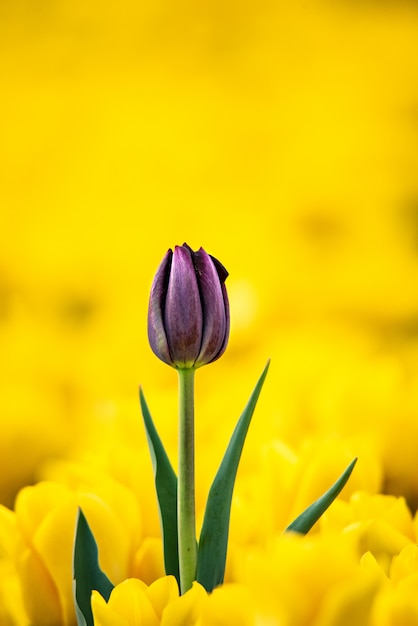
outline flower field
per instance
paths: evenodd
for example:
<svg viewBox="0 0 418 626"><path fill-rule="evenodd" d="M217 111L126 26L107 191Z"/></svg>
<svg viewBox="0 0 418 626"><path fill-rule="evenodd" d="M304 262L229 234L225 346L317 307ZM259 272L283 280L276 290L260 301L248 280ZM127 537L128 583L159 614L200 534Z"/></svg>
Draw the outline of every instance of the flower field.
<svg viewBox="0 0 418 626"><path fill-rule="evenodd" d="M413 1L368 2L309 0L300 3L274 2L107 1L20 0L0 6L1 86L0 119L0 626L78 626L73 595L73 548L78 507L82 508L97 543L101 568L115 586L108 601L96 590L91 601L94 626L413 626L418 624L418 14ZM173 466L177 469L177 373L156 358L147 341L147 313L152 280L166 250L186 241L221 260L229 274L230 337L223 357L197 371L195 419L196 473L196 527L200 531L210 486L237 421L268 358L271 363L246 440L233 493L225 582L209 594L199 582L181 596L175 578L165 575L161 529L152 466L138 396L140 384ZM358 461L344 489L306 536L283 532L292 521L334 483L354 457Z"/></svg>

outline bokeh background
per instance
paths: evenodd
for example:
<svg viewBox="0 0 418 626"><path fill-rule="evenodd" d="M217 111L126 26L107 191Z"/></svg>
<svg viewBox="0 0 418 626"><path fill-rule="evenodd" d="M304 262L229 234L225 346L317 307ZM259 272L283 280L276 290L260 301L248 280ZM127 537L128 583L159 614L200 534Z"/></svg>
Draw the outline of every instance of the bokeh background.
<svg viewBox="0 0 418 626"><path fill-rule="evenodd" d="M413 511L418 501L418 295L418 5L414 2L342 0L271 1L109 0L2 0L0 4L0 181L0 501L11 507L18 487L37 481L56 458L95 459L98 464L119 466L118 446L144 442L136 391L141 383L163 438L175 459L176 437L176 374L154 357L147 343L146 320L149 286L165 250L185 241L195 249L202 246L227 266L232 325L229 348L221 360L197 373L197 411L198 479L205 486L214 472L233 426L267 358L273 359L243 460L243 471L255 469L271 441L292 454L327 448L341 452L336 476L353 456L360 456L352 487L405 495Z"/></svg>

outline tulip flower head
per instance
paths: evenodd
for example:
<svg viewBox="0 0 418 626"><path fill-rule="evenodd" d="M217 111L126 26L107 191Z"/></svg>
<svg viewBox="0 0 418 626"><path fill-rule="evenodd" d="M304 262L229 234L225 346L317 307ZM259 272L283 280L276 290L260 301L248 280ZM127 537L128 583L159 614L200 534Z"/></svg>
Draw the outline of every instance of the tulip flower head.
<svg viewBox="0 0 418 626"><path fill-rule="evenodd" d="M219 358L225 351L229 335L229 306L225 283L228 273L220 262L201 248L195 252L186 244L175 247L174 252L169 249L158 269L151 288L148 317L148 336L151 347L156 356L166 363L178 369L198 368Z"/></svg>

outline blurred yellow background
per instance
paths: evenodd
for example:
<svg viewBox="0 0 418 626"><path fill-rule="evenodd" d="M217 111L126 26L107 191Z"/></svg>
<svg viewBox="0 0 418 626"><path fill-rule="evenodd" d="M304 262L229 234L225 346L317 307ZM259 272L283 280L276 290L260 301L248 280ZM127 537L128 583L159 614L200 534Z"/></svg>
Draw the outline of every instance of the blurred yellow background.
<svg viewBox="0 0 418 626"><path fill-rule="evenodd" d="M418 6L412 1L309 0L304 2L151 0L139 1L3 0L0 5L1 122L0 159L0 501L11 506L17 488L38 478L45 460L100 447L108 454L119 439L143 436L136 390L141 382L168 447L175 453L176 413L176 375L152 355L146 336L147 301L151 280L166 249L185 241L195 249L202 246L227 266L232 320L230 344L223 359L198 373L198 473L211 475L220 458L204 445L209 433L220 452L268 356L273 361L254 424L245 463L255 463L265 443L277 437L298 451L310 437L342 441L349 456L364 458L371 454L377 464L375 488L407 495L412 506L418 501L418 482L413 471L418 452Z"/></svg>

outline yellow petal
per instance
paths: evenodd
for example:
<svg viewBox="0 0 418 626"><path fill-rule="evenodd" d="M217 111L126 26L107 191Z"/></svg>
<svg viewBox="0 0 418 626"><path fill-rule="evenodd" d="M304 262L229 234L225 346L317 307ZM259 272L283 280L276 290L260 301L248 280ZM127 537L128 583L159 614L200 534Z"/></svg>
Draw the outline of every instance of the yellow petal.
<svg viewBox="0 0 418 626"><path fill-rule="evenodd" d="M141 581L137 579L128 579L115 587L112 592L108 603L109 607L122 617L127 620L129 626L159 626L159 620L147 595L147 586Z"/></svg>
<svg viewBox="0 0 418 626"><path fill-rule="evenodd" d="M149 585L159 578L163 577L165 573L163 551L163 547L161 538L151 537L146 537L143 541L140 548L135 554L133 570L133 575Z"/></svg>
<svg viewBox="0 0 418 626"><path fill-rule="evenodd" d="M101 483L92 485L92 488L83 491L93 493L108 505L114 515L118 520L119 524L123 527L125 534L129 537L132 544L131 550L139 547L142 541L143 534L142 529L142 522L140 510L137 498L131 489L107 476ZM79 490L78 493L83 493Z"/></svg>
<svg viewBox="0 0 418 626"><path fill-rule="evenodd" d="M199 583L195 582L192 588L183 595L168 604L164 610L161 622L161 626L195 626L202 613L203 608L207 600L207 594L205 590Z"/></svg>
<svg viewBox="0 0 418 626"><path fill-rule="evenodd" d="M404 547L399 554L393 558L390 570L390 577L393 582L396 583L410 575L418 572L418 545L412 544Z"/></svg>
<svg viewBox="0 0 418 626"><path fill-rule="evenodd" d="M415 626L418 622L418 596L416 592L418 581L418 574L414 574L400 581L396 588L389 589L379 595L376 600L373 611L371 626Z"/></svg>
<svg viewBox="0 0 418 626"><path fill-rule="evenodd" d="M93 532L99 548L100 565L114 584L121 582L130 576L133 556L132 536L129 532L126 525L115 510L103 499L93 493L77 494L77 500L83 511Z"/></svg>
<svg viewBox="0 0 418 626"><path fill-rule="evenodd" d="M339 582L334 586L325 594L320 613L315 623L318 626L368 626L374 599L380 585L380 576L370 570L363 568L354 575L345 580Z"/></svg>
<svg viewBox="0 0 418 626"><path fill-rule="evenodd" d="M97 590L93 590L91 598L91 605L95 626L134 626L110 607Z"/></svg>
<svg viewBox="0 0 418 626"><path fill-rule="evenodd" d="M61 503L67 501L68 497L68 491L64 486L54 483L45 481L39 483L34 486L25 487L19 492L16 499L15 510L17 518L18 527L26 538L30 541L39 526L47 514Z"/></svg>
<svg viewBox="0 0 418 626"><path fill-rule="evenodd" d="M67 502L59 504L46 515L35 532L33 538L33 545L43 562L56 586L62 611L64 625L74 623L75 616L72 592L72 567L73 549L77 504L72 494L67 494Z"/></svg>
<svg viewBox="0 0 418 626"><path fill-rule="evenodd" d="M31 622L37 626L54 626L61 625L63 621L58 593L55 584L37 554L28 548L21 556L18 566L25 606Z"/></svg>
<svg viewBox="0 0 418 626"><path fill-rule="evenodd" d="M8 509L4 506L0 504L0 544L1 550L5 552L12 559L16 556L16 551L21 543L21 538L20 533L17 528L16 514Z"/></svg>
<svg viewBox="0 0 418 626"><path fill-rule="evenodd" d="M29 622L24 606L20 581L12 564L6 559L0 559L0 624L3 626L27 626Z"/></svg>
<svg viewBox="0 0 418 626"><path fill-rule="evenodd" d="M228 584L217 588L209 595L208 599L203 608L202 617L199 626L253 626L255 619L254 607L251 595L251 589L242 585L232 584Z"/></svg>
<svg viewBox="0 0 418 626"><path fill-rule="evenodd" d="M379 580L382 587L390 586L389 578L387 576L383 568L380 566L375 557L370 551L364 553L360 560L361 567L367 570L372 572Z"/></svg>
<svg viewBox="0 0 418 626"><path fill-rule="evenodd" d="M382 519L377 519L365 525L364 531L361 533L360 544L362 552L371 551L382 566L387 571L389 567L392 557L397 554L406 546L411 543L411 539Z"/></svg>
<svg viewBox="0 0 418 626"><path fill-rule="evenodd" d="M162 614L165 607L179 597L179 591L177 582L174 576L165 576L155 581L147 590L147 594L153 606L159 620L161 620Z"/></svg>

